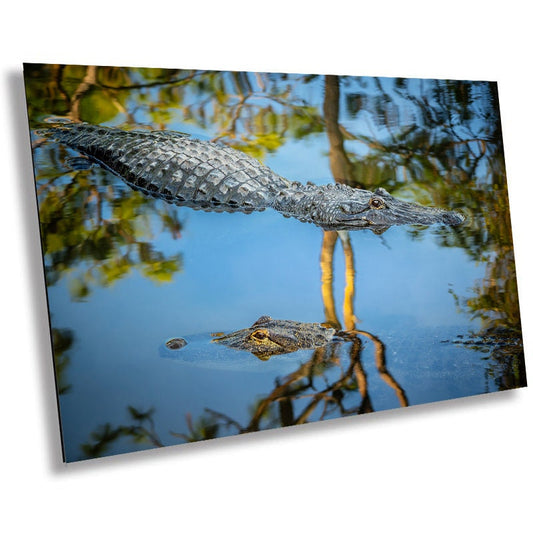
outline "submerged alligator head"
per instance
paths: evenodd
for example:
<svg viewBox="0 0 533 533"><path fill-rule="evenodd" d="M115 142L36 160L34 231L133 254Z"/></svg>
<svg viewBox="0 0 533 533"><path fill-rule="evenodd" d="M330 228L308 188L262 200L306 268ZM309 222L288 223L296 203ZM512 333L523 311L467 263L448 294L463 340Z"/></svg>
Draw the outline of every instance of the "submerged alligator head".
<svg viewBox="0 0 533 533"><path fill-rule="evenodd" d="M305 323L288 320L277 320L267 316L262 316L250 327L236 331L232 333L215 338L212 342L219 343L234 349L248 351L262 360L267 360L273 355L277 355L294 352L303 349L312 349L324 346L333 340L336 332L333 328L329 328L317 323Z"/></svg>
<svg viewBox="0 0 533 533"><path fill-rule="evenodd" d="M383 188L378 188L373 192L340 184L329 184L321 187L311 184L304 186L298 184L291 189L278 193L274 207L280 211L292 216L299 212L298 218L303 221L312 222L327 230L351 230L367 228L379 233L394 225L416 224L421 225L429 225L437 223L449 225L457 225L465 222L465 217L460 213L432 207L428 207L395 198Z"/></svg>
<svg viewBox="0 0 533 533"><path fill-rule="evenodd" d="M352 230L368 228L379 234L392 225L415 224L428 225L436 223L455 225L464 222L465 217L458 213L437 208L427 207L397 199L381 188L373 192L340 184L316 185L287 180L253 158L230 147L196 139L175 132L157 131L129 131L81 123L67 123L61 121L35 133L41 136L48 137L77 150L95 162L119 176L134 189L168 202L197 209L232 212L239 211L247 213L273 208L286 216L314 224L328 230Z"/></svg>

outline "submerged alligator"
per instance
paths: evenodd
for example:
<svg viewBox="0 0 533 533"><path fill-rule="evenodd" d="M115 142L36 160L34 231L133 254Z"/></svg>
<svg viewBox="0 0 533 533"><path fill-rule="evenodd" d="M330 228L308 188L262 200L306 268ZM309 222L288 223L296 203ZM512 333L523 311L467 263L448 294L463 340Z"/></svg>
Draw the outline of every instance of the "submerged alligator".
<svg viewBox="0 0 533 533"><path fill-rule="evenodd" d="M269 316L261 316L252 326L224 335L220 335L211 341L221 344L233 349L250 352L261 360L268 360L271 356L295 352L299 350L312 349L322 347L336 340L342 341L349 337L350 333L336 330L317 323L306 323L289 320L273 319ZM174 338L166 341L166 347L171 350L177 350L183 348L188 342L181 338Z"/></svg>
<svg viewBox="0 0 533 533"><path fill-rule="evenodd" d="M128 131L83 123L61 122L35 132L39 135L47 137L73 148L120 177L131 187L155 198L179 205L205 210L248 213L272 208L287 216L331 230L370 228L376 232L382 232L391 225L410 224L430 225L436 223L455 225L464 222L465 217L459 213L403 201L395 198L382 188L371 191L353 188L343 184L331 184L320 186L287 180L248 155L226 146L192 138L180 133L164 131Z"/></svg>

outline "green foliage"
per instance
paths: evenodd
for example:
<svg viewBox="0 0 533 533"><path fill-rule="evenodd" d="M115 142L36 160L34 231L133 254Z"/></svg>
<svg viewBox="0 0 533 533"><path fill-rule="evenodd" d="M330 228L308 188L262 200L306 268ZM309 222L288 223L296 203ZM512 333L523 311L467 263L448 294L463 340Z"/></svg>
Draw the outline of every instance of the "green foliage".
<svg viewBox="0 0 533 533"><path fill-rule="evenodd" d="M283 147L288 140L328 133L331 162L336 155L346 176L333 176L338 180L372 189L381 186L403 198L423 203L461 209L470 216L467 224L436 235L441 246L461 248L476 261L487 265L485 277L475 285L467 298L456 296L462 310L481 320L484 328L503 327L519 332L520 324L496 84L481 82L363 78L340 78L337 108L345 107L354 119L365 117L365 131L350 131L351 123L343 124L334 116L335 133L327 129L320 103L303 101L298 90L321 79L315 76L52 65L26 66L25 78L31 127L38 127L50 115L66 116L94 123L111 123L127 129L144 125L157 129L175 128L176 121L261 159ZM168 255L152 248L153 234L161 229L177 240L182 229L177 209L125 189L117 179L98 169L74 172L65 167L67 149L47 143L36 147L37 174L36 178L47 279L50 285L67 276L72 297L78 301L90 298L94 286L111 286L135 271L156 283L169 283L184 266L180 253ZM420 230L412 229L412 238L420 238Z"/></svg>
<svg viewBox="0 0 533 533"><path fill-rule="evenodd" d="M52 344L57 387L59 396L60 395L67 393L71 390L72 386L66 382L65 374L67 369L70 364L70 357L67 352L71 349L74 343L74 335L72 331L67 329L52 328Z"/></svg>
<svg viewBox="0 0 533 533"><path fill-rule="evenodd" d="M442 80L395 80L387 85L380 80L364 78L351 83L346 93L346 106L354 118L364 112L373 134L347 133L346 138L357 181L367 188L383 186L404 199L427 205L446 206L463 210L469 217L468 224L441 232L439 245L460 247L476 261L487 264L486 276L472 290L472 296L464 299L454 295L460 308L475 318L481 318L483 331L503 326L510 331L520 332L520 322L503 151L496 85L492 83ZM413 239L420 235L420 229L411 229ZM365 156L355 156L363 147Z"/></svg>
<svg viewBox="0 0 533 533"><path fill-rule="evenodd" d="M40 126L42 118L49 116L65 116L98 124L113 122L136 128L142 119L163 128L176 119L208 128L216 127L220 137L260 159L284 144L287 132L293 131L300 137L320 130L320 119L317 110L292 98L290 87L266 76L247 73L230 73L129 68L50 65L36 65L26 67L25 78L32 126ZM36 160L45 164L36 166L41 227L48 285L53 284L66 275L73 300L84 300L89 298L95 285L107 287L126 277L134 269L155 283L168 283L181 270L183 263L180 253L168 256L154 250L150 244L154 219L159 218L161 227L176 239L180 237L181 223L176 215L176 207L172 210L137 193L123 190L117 181L98 169L74 172L64 166L69 151L63 147L47 143L38 148Z"/></svg>
<svg viewBox="0 0 533 533"><path fill-rule="evenodd" d="M81 102L80 109L80 116L81 120L94 124L100 124L108 122L114 119L119 114L119 109L115 103L105 93L91 88L85 95Z"/></svg>
<svg viewBox="0 0 533 533"><path fill-rule="evenodd" d="M91 433L89 442L81 444L81 450L86 458L91 458L100 457L107 454L115 443L122 438L129 438L134 444L149 444L155 447L163 447L161 441L155 430L155 425L153 419L155 409L151 408L144 412L129 405L127 409L129 416L133 422L132 424L114 426L108 422Z"/></svg>
<svg viewBox="0 0 533 533"><path fill-rule="evenodd" d="M216 416L209 413L205 415L201 415L194 423L190 414L187 415L186 420L189 432L187 434L174 432L170 432L171 435L187 442L195 442L212 439L218 437L221 424L216 421Z"/></svg>
<svg viewBox="0 0 533 533"><path fill-rule="evenodd" d="M73 300L85 300L90 296L95 285L107 287L126 277L135 269L156 283L170 282L175 274L181 271L183 263L180 253L167 255L154 249L151 241L153 220L159 220L158 225L165 231L169 231L174 239L179 238L181 226L177 213L169 215L168 206L150 200L139 193L122 189L120 182L107 185L107 176L103 171L96 169L65 174L60 180L44 169L38 174L39 210L48 285L53 285L64 276L69 276L69 287ZM57 158L57 147L43 146L44 156L52 160Z"/></svg>

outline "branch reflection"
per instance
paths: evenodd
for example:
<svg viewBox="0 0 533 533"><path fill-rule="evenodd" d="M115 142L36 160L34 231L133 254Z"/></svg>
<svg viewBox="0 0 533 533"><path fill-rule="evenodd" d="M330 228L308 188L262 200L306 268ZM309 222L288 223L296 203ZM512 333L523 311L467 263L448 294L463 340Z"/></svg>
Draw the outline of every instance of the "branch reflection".
<svg viewBox="0 0 533 533"><path fill-rule="evenodd" d="M516 280L496 86L492 83L366 78L347 78L124 68L39 65L25 71L31 125L38 127L47 114L61 115L95 124L115 124L125 128L174 129L175 124L184 124L210 138L217 139L261 159L285 145L320 133L327 135L331 173L335 181L365 188L384 187L416 202L464 208L471 214L471 225L431 233L441 248L459 248L473 261L487 265L484 276L463 296L450 290L460 311L479 321L481 329L460 344L486 354L485 378L501 390L526 385ZM88 300L95 287L108 287L136 270L143 276L158 282L172 281L183 266L183 256L175 249L160 251L153 247L152 228L162 226L171 239L179 239L183 227L177 209L122 189L103 170L89 171L66 169L67 151L58 146L39 145L37 184L48 287L68 275L73 299ZM343 346L337 343L314 351L307 362L290 374L278 377L272 390L253 405L250 420L238 421L209 409L195 420L187 416L187 441L221 436L224 429L231 432L304 423L308 421L374 410L367 372L371 373L364 355L365 345L373 350L376 370L402 406L408 404L406 394L386 366L386 347L376 334L360 330L355 305L355 261L350 234L324 231L320 257L325 322L356 335ZM127 437L143 440L148 447L164 442L155 433L154 410L143 411L129 409L131 424L111 425L93 436L87 455L107 453L115 440ZM82 336L57 329L65 338L53 341L59 392L69 391L66 374L72 340ZM341 242L345 265L345 282L342 312L336 313L333 288L333 256L337 241ZM320 85L323 101L306 103L294 88ZM423 229L409 229L411 239L420 239ZM354 122L363 116L367 128L357 129ZM343 125L339 120L339 109L346 109ZM329 378L328 370L337 371L334 379Z"/></svg>

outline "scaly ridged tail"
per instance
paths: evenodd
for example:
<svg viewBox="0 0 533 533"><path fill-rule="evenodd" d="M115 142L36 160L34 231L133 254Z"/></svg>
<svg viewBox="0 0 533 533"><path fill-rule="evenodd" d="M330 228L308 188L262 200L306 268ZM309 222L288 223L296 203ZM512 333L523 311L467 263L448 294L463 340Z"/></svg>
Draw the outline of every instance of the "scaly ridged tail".
<svg viewBox="0 0 533 533"><path fill-rule="evenodd" d="M275 193L290 186L290 182L256 160L232 148L209 142L190 138L186 135L162 131L127 131L82 123L61 123L35 132L39 135L54 139L88 156L126 181L130 186L156 198L161 198L169 202L206 210L251 212L271 206Z"/></svg>

